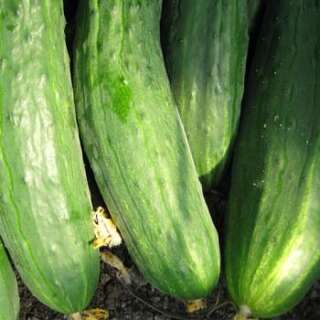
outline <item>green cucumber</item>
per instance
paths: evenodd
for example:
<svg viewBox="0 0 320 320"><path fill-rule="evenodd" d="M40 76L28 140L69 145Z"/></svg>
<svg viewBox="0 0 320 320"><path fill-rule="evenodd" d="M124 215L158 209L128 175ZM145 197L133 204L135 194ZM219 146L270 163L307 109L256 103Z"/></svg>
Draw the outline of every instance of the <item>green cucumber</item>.
<svg viewBox="0 0 320 320"><path fill-rule="evenodd" d="M230 0L213 1L209 0L177 0L166 4L162 21L164 33L167 40L163 39L166 64L171 84L173 94L176 100L181 117L188 139L197 170L204 189L207 190L218 185L229 157L238 126L244 83L245 67L248 43L248 26L247 5L246 1Z"/></svg>
<svg viewBox="0 0 320 320"><path fill-rule="evenodd" d="M91 204L82 157L75 114L68 59L64 36L64 21L62 1L26 0L0 0L0 182L0 233L9 252L24 282L38 299L53 309L66 314L81 310L87 306L95 290L99 272L99 255L91 247L89 243L94 237L91 220Z"/></svg>
<svg viewBox="0 0 320 320"><path fill-rule="evenodd" d="M89 1L82 0L78 14L74 60L74 80L77 115L84 147L99 187L115 222L119 228L130 253L133 259L146 278L156 287L165 292L183 299L194 299L208 295L217 282L220 264L217 234L206 206L191 154L181 122L171 94L162 56L159 37L161 1L155 0L150 1L132 0Z"/></svg>
<svg viewBox="0 0 320 320"><path fill-rule="evenodd" d="M17 320L19 312L19 298L16 277L13 271L1 240L0 241L0 320Z"/></svg>
<svg viewBox="0 0 320 320"><path fill-rule="evenodd" d="M256 21L258 14L263 2L263 0L247 0L248 4L247 5L248 12L249 26L250 31L255 28Z"/></svg>
<svg viewBox="0 0 320 320"><path fill-rule="evenodd" d="M320 109L320 1L273 1L268 3L249 78L239 139L235 154L231 189L227 217L225 254L227 283L230 294L244 314L250 314L255 317L272 317L286 312L301 300L314 281L320 276L320 199L319 195L320 179Z"/></svg>

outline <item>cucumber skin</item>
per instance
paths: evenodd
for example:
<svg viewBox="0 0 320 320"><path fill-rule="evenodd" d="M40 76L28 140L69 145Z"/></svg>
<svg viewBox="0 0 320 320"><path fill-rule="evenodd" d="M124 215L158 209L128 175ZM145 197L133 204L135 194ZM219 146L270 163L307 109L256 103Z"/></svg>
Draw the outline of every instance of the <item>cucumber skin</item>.
<svg viewBox="0 0 320 320"><path fill-rule="evenodd" d="M115 222L119 228L132 258L147 280L162 291L183 299L193 299L208 295L217 283L220 266L220 260L217 234L212 222L202 194L201 188L179 116L174 104L165 72L159 41L159 25L161 1L111 1L105 2L90 1L88 8L86 1L81 1L78 16L75 51L74 80L77 115L84 147L99 187Z"/></svg>
<svg viewBox="0 0 320 320"><path fill-rule="evenodd" d="M234 161L232 184L227 215L225 257L227 286L233 300L240 306L246 305L255 317L272 317L286 312L301 300L314 281L320 276L320 202L319 197L320 175L320 133L318 129L320 125L320 116L318 109L320 102L320 37L316 36L320 26L320 11L319 2L291 1L269 1L250 74L239 138Z"/></svg>
<svg viewBox="0 0 320 320"><path fill-rule="evenodd" d="M248 13L249 27L249 28L251 32L254 28L256 23L256 19L259 11L264 1L262 0L247 0Z"/></svg>
<svg viewBox="0 0 320 320"><path fill-rule="evenodd" d="M242 100L248 42L248 18L246 1L230 0L220 0L216 1L206 0L177 0L165 2L162 22L164 34L163 45L166 64L173 94L175 98L201 182L205 191L218 186L229 158L235 136L237 132Z"/></svg>
<svg viewBox="0 0 320 320"><path fill-rule="evenodd" d="M0 241L0 320L18 320L19 308L20 307L19 302L19 298L16 277L11 266L1 240Z"/></svg>
<svg viewBox="0 0 320 320"><path fill-rule="evenodd" d="M22 278L33 294L42 302L57 311L67 314L82 310L87 306L95 290L99 274L99 255L88 245L94 236L90 217L91 207L90 198L82 158L74 107L68 59L64 37L64 21L62 1L33 1L31 6L29 1L0 0L0 59L1 63L0 84L0 210L0 232L16 267Z"/></svg>

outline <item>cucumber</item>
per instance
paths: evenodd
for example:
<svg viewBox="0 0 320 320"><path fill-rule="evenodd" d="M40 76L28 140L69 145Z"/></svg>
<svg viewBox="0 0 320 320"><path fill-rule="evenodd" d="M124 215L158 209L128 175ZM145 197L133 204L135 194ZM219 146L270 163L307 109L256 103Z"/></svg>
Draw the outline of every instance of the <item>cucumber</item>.
<svg viewBox="0 0 320 320"><path fill-rule="evenodd" d="M87 306L95 290L99 273L99 256L88 243L94 238L90 214L91 204L81 151L75 114L68 59L64 36L63 2L59 1L27 0L20 1L0 0L0 167L0 233L20 275L33 294L42 302L55 310L66 314L81 310Z"/></svg>
<svg viewBox="0 0 320 320"><path fill-rule="evenodd" d="M320 178L320 115L319 111L320 99L320 7L320 1L274 1L268 2L249 78L239 139L235 153L226 229L225 257L227 285L231 296L244 314L267 318L285 313L301 300L315 279L320 276L320 200L319 196Z"/></svg>
<svg viewBox="0 0 320 320"><path fill-rule="evenodd" d="M171 84L172 91L175 98L188 139L199 177L205 191L218 185L229 157L238 126L244 83L245 67L248 44L248 24L247 5L246 1L230 0L220 0L216 1L206 0L186 0L172 1L168 0L164 10L163 21L165 36L168 40L163 39L166 64Z"/></svg>
<svg viewBox="0 0 320 320"><path fill-rule="evenodd" d="M259 11L263 3L263 0L247 0L248 4L247 3L248 15L250 31L252 31L252 29L254 29Z"/></svg>
<svg viewBox="0 0 320 320"><path fill-rule="evenodd" d="M17 320L19 312L19 299L17 283L16 278L9 261L3 245L0 239L0 320Z"/></svg>
<svg viewBox="0 0 320 320"><path fill-rule="evenodd" d="M208 295L217 282L220 264L217 234L206 206L191 154L177 110L174 104L165 70L159 39L161 0L143 1L138 0L126 1L111 0L107 1L89 1L82 0L80 4L78 15L74 59L74 85L77 115L84 147L99 187L114 220L119 229L133 259L147 280L162 291L183 299L194 299Z"/></svg>

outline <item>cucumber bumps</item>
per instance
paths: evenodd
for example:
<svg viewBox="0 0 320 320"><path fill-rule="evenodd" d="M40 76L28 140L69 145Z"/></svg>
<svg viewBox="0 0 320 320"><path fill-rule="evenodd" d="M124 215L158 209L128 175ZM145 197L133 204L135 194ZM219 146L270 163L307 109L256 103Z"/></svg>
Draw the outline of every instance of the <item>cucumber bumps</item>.
<svg viewBox="0 0 320 320"><path fill-rule="evenodd" d="M102 1L81 1L78 19L75 52L74 78L77 115L84 147L102 194L134 260L146 279L163 291L183 299L194 299L208 295L217 282L220 264L217 234L212 222L202 194L201 188L183 128L171 95L160 47L160 37L159 33L160 21L161 1L120 1L116 0Z"/></svg>
<svg viewBox="0 0 320 320"><path fill-rule="evenodd" d="M0 170L0 233L23 280L35 296L53 309L66 314L81 310L87 306L95 290L99 272L99 256L88 243L94 236L90 219L91 205L81 152L75 115L68 60L64 36L64 21L62 1L24 0L0 0Z"/></svg>
<svg viewBox="0 0 320 320"><path fill-rule="evenodd" d="M303 297L315 279L320 276L320 199L319 195L320 179L320 40L320 1L277 1L268 2L256 51L251 70L238 143L235 155L227 221L225 260L226 264L226 275L229 292L244 314L256 317L272 317L288 311Z"/></svg>

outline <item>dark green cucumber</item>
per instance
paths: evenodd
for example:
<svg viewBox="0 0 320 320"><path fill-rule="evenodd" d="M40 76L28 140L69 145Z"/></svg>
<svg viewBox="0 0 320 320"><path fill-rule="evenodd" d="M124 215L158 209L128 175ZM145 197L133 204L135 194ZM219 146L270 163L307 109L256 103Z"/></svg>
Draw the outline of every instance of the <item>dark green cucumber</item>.
<svg viewBox="0 0 320 320"><path fill-rule="evenodd" d="M18 320L19 308L19 298L16 277L13 271L1 240L0 241L0 320Z"/></svg>
<svg viewBox="0 0 320 320"><path fill-rule="evenodd" d="M199 298L208 295L217 282L220 264L217 235L204 200L196 171L181 122L170 91L160 47L159 33L161 2L157 0L147 1L133 0L87 1L83 0L80 4L76 36L74 78L77 115L81 134L85 149L102 194L135 262L144 275L153 285L170 294L185 299Z"/></svg>
<svg viewBox="0 0 320 320"><path fill-rule="evenodd" d="M263 2L263 0L247 0L247 5L249 24L249 28L251 32L253 28L254 28L258 14Z"/></svg>
<svg viewBox="0 0 320 320"><path fill-rule="evenodd" d="M95 290L98 277L99 257L88 244L94 237L90 218L91 206L78 135L74 106L68 59L64 36L64 21L62 1L36 0L31 2L27 0L0 0L0 202L0 233L23 280L38 299L59 312L66 313L82 310L89 302Z"/></svg>
<svg viewBox="0 0 320 320"><path fill-rule="evenodd" d="M216 187L220 180L228 158L237 131L244 83L245 67L248 43L248 26L247 5L246 1L230 0L221 0L217 1L207 0L181 0L170 2L165 6L166 10L163 15L164 35L168 40L163 39L166 64L173 92L188 139L199 176L205 190Z"/></svg>
<svg viewBox="0 0 320 320"><path fill-rule="evenodd" d="M320 199L319 195L320 181L320 38L320 1L277 1L273 0L268 3L249 78L239 139L235 155L227 221L225 258L227 283L231 296L245 314L250 314L256 317L272 317L286 312L301 300L315 279L320 276Z"/></svg>

